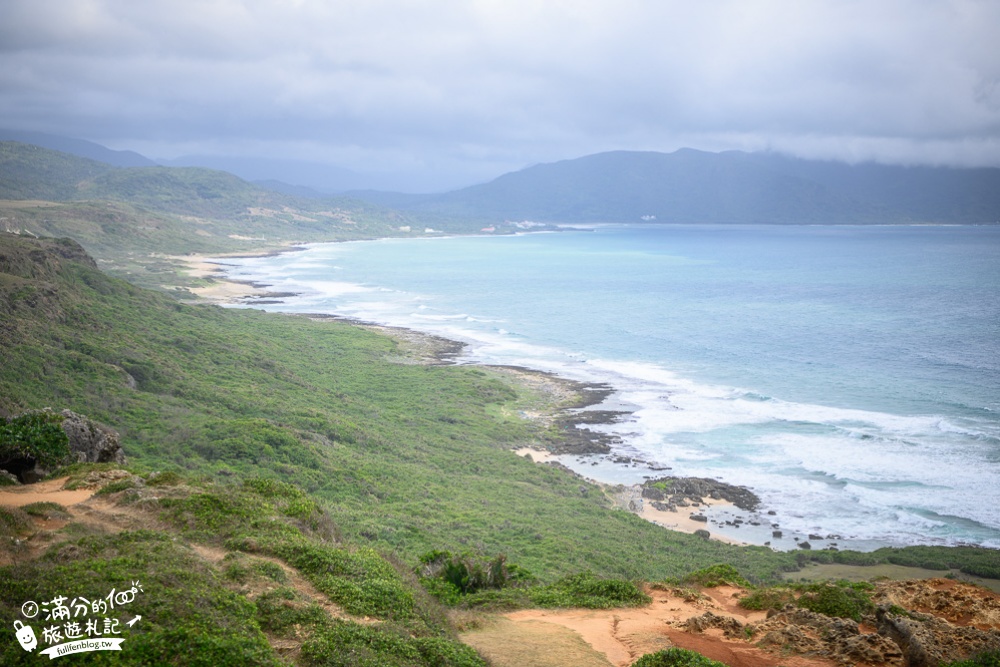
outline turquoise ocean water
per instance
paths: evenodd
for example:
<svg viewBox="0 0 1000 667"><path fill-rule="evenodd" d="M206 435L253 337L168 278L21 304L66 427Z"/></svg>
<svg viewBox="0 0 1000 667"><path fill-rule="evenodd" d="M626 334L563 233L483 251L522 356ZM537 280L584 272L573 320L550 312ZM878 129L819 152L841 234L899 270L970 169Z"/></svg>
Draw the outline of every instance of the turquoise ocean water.
<svg viewBox="0 0 1000 667"><path fill-rule="evenodd" d="M622 436L621 451L672 467L670 474L714 477L753 488L786 535L837 535L838 545L868 548L883 544L978 544L1000 548L1000 226L599 226L591 230L509 236L387 240L317 245L275 257L225 261L231 278L256 281L301 295L261 307L282 312L327 312L438 333L471 344L463 361L526 365L575 378L608 382L618 390L608 405L633 412L624 422L599 428ZM563 457L566 464L603 481L635 482L652 473L647 467L613 465L609 460ZM753 541L770 538L771 525L765 523Z"/></svg>

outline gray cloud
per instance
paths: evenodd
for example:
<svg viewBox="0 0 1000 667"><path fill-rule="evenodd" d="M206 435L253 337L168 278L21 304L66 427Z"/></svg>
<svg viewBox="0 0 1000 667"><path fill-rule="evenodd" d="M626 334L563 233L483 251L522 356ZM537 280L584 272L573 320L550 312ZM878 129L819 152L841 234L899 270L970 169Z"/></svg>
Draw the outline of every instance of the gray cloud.
<svg viewBox="0 0 1000 667"><path fill-rule="evenodd" d="M720 0L698 3L651 0L352 0L182 0L138 2L131 0L6 0L0 8L0 126L73 135L162 157L209 152L305 159L366 171L411 173L442 186L485 179L524 165L612 149L672 150L679 147L773 149L811 157L914 163L1000 165L1000 50L995 46L1000 4L989 0L954 0L941 2L826 0Z"/></svg>

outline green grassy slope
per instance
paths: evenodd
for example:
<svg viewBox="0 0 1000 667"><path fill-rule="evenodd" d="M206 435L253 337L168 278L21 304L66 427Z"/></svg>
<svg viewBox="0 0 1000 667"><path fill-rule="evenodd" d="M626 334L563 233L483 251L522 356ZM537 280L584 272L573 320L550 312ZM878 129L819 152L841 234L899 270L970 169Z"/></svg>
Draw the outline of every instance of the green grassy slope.
<svg viewBox="0 0 1000 667"><path fill-rule="evenodd" d="M78 184L106 173L113 168L103 163L17 142L3 141L0 145L0 199L29 199L60 200L72 198L76 195Z"/></svg>
<svg viewBox="0 0 1000 667"><path fill-rule="evenodd" d="M610 511L598 489L559 471L531 464L507 450L546 436L500 407L518 399L517 390L480 368L395 364L385 359L397 352L391 339L342 323L181 304L102 274L74 243L1 235L0 240L0 341L5 353L0 378L0 409L9 413L48 406L74 409L119 429L134 462L196 471L216 476L261 473L292 481L325 501L345 534L411 560L432 548L502 553L545 578L588 568L602 574L657 579L723 560L747 569L751 577L766 578L793 564L793 557L763 549L745 550L662 530L625 512Z"/></svg>
<svg viewBox="0 0 1000 667"><path fill-rule="evenodd" d="M157 289L191 286L177 261L167 256L194 253L223 254L278 249L294 243L367 239L391 236L425 236L427 227L450 233L476 233L483 225L473 219L418 213L404 213L378 205L342 197L322 199L294 197L254 185L225 172L196 168L140 167L122 168L18 142L0 142L0 231L22 232L41 237L70 237L81 243L100 262L103 270L142 286Z"/></svg>
<svg viewBox="0 0 1000 667"><path fill-rule="evenodd" d="M97 619L97 634L116 634L126 640L120 652L86 653L73 657L73 664L182 665L271 665L288 664L369 667L484 667L485 663L469 648L458 642L441 606L422 591L409 567L387 560L373 550L337 540L332 522L317 504L294 486L257 478L223 486L164 473L127 474L109 464L79 464L70 468L72 485L85 484L96 475L114 475L119 479L101 487L103 524L97 525L56 505L18 510L0 509L0 518L22 514L19 530L0 520L0 552L7 551L11 536L52 544L45 554L0 569L0 664L36 664L39 655L23 652L12 631L26 600L36 601L44 608L61 595L81 633L85 621ZM66 641L69 630L53 613L54 619L29 618L41 646ZM54 533L23 520L29 511L38 517L54 511L71 522ZM131 590L131 596L111 598L104 610L89 605L114 591ZM62 639L47 640L42 629L52 626L61 631ZM117 631L101 628L102 615L117 622ZM138 522L154 529L120 529ZM298 656L278 655L293 648Z"/></svg>

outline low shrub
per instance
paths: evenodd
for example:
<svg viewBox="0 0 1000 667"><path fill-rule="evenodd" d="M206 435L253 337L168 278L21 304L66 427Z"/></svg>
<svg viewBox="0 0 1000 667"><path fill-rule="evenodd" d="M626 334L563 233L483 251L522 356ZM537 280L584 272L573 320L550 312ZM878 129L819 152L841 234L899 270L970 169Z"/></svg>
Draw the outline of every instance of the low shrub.
<svg viewBox="0 0 1000 667"><path fill-rule="evenodd" d="M34 527L29 515L21 508L0 506L0 536L12 537L24 534L30 531Z"/></svg>
<svg viewBox="0 0 1000 667"><path fill-rule="evenodd" d="M790 589L782 587L774 587L772 588L761 588L753 590L747 595L739 599L738 605L744 609L760 611L767 610L782 610L787 604L795 602L795 596Z"/></svg>
<svg viewBox="0 0 1000 667"><path fill-rule="evenodd" d="M641 605L648 604L651 600L634 582L618 579L601 579L589 571L565 577L548 586L528 588L527 593L532 602L543 607L580 607L598 609Z"/></svg>
<svg viewBox="0 0 1000 667"><path fill-rule="evenodd" d="M283 587L262 594L256 600L257 616L261 629L275 634L279 636L296 636L297 627L326 623L329 619L328 614L318 605L313 602L306 600L292 588Z"/></svg>
<svg viewBox="0 0 1000 667"><path fill-rule="evenodd" d="M872 585L865 582L842 582L813 584L803 587L803 591L797 602L798 606L828 616L842 618L848 618L860 622L863 616L874 612L874 605L868 592L873 589Z"/></svg>
<svg viewBox="0 0 1000 667"><path fill-rule="evenodd" d="M626 580L601 578L589 572L566 576L549 585L539 585L531 574L515 565L507 565L503 555L487 561L467 555L455 556L448 552L436 551L421 557L422 565L417 568L421 583L430 594L446 605L501 611L533 606L544 607L579 607L600 609L647 604L651 601L635 583Z"/></svg>
<svg viewBox="0 0 1000 667"><path fill-rule="evenodd" d="M173 471L166 471L164 472L154 472L147 476L146 483L149 486L176 486L182 483L183 481L182 477L177 473Z"/></svg>
<svg viewBox="0 0 1000 667"><path fill-rule="evenodd" d="M439 579L450 584L461 596L487 589L501 589L510 585L525 584L535 579L528 571L515 565L507 563L505 555L501 554L489 559L470 554L455 555L447 551L433 551L423 555L420 559L421 564L417 569L417 574L423 579Z"/></svg>
<svg viewBox="0 0 1000 667"><path fill-rule="evenodd" d="M404 621L412 618L415 611L415 600L412 592L391 564L370 548L347 549L302 543L275 545L273 553L304 574L316 587L333 601L341 605L348 613L398 621Z"/></svg>
<svg viewBox="0 0 1000 667"><path fill-rule="evenodd" d="M94 495L103 495L115 493L131 489L136 487L136 483L134 479L130 478L125 478L107 484L99 489Z"/></svg>
<svg viewBox="0 0 1000 667"><path fill-rule="evenodd" d="M747 587L751 584L743 577L739 573L734 567L728 564L716 564L690 573L684 579L685 583L698 585L709 588L724 585Z"/></svg>
<svg viewBox="0 0 1000 667"><path fill-rule="evenodd" d="M21 508L26 514L39 517L44 519L55 518L65 519L70 516L63 505L53 502L38 502L25 505Z"/></svg>
<svg viewBox="0 0 1000 667"><path fill-rule="evenodd" d="M303 644L301 655L303 663L312 667L486 667L486 663L471 648L456 641L443 638L411 638L404 629L387 624L379 626L369 626L341 620L336 620L316 631L312 637Z"/></svg>
<svg viewBox="0 0 1000 667"><path fill-rule="evenodd" d="M642 656L639 660L634 663L632 667L726 667L723 663L712 660L698 653L684 649L676 648L671 648Z"/></svg>
<svg viewBox="0 0 1000 667"><path fill-rule="evenodd" d="M70 457L69 440L61 425L63 419L62 415L46 411L37 411L10 418L0 418L0 463L22 458L33 460L38 467L50 469L67 461Z"/></svg>

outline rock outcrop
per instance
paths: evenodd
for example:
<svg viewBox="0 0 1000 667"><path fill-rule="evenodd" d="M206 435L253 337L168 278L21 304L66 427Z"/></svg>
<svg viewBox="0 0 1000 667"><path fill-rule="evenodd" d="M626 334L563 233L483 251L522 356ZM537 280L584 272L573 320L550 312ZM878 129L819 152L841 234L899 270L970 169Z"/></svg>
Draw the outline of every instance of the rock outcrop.
<svg viewBox="0 0 1000 667"><path fill-rule="evenodd" d="M721 631L726 641L745 641L769 652L829 660L844 667L936 667L963 660L985 651L1000 651L1000 596L986 589L946 579L884 581L876 584L871 598L879 606L859 623L851 619L831 617L790 604L779 610L769 610L765 620L744 623L730 615L713 610L672 623L673 627L700 634L710 630Z"/></svg>
<svg viewBox="0 0 1000 667"><path fill-rule="evenodd" d="M849 619L833 618L811 611L790 606L783 611L772 615L764 621L747 625L747 632L756 637L758 646L829 658L846 667L861 664L882 665L903 667L903 654L898 645L890 638L878 633L864 632L858 623Z"/></svg>
<svg viewBox="0 0 1000 667"><path fill-rule="evenodd" d="M705 498L722 499L732 503L741 509L752 512L760 505L760 498L745 487L733 485L707 478L696 478L664 477L645 481L643 485L642 497L654 501L654 507L666 510L687 507L691 503L703 504Z"/></svg>
<svg viewBox="0 0 1000 667"><path fill-rule="evenodd" d="M939 665L962 660L974 654L989 650L1000 650L1000 633L996 630L983 630L977 627L956 625L936 616L912 611L893 613L899 609L882 605L877 611L878 631L891 639L900 647L903 654L905 667L935 667Z"/></svg>
<svg viewBox="0 0 1000 667"><path fill-rule="evenodd" d="M119 434L115 431L97 423L86 417L65 409L61 413L64 417L61 427L69 438L69 449L75 455L77 462L89 462L100 463L111 462L121 464L125 464L125 454L121 447Z"/></svg>
<svg viewBox="0 0 1000 667"><path fill-rule="evenodd" d="M88 418L67 409L57 415L61 417L60 426L68 438L69 455L64 463L80 462L125 464L126 460L124 452L121 447L119 433ZM12 455L4 462L3 468L15 476L22 483L28 484L38 482L51 472L46 467L40 466L37 460L28 452ZM50 409L46 408L43 413L54 414Z"/></svg>

